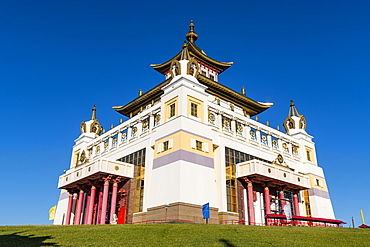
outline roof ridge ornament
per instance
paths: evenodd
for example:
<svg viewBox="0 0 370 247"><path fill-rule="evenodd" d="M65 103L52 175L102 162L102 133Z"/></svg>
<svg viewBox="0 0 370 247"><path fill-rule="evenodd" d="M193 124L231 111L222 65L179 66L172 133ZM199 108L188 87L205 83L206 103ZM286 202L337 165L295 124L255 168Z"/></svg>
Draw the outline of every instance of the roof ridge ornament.
<svg viewBox="0 0 370 247"><path fill-rule="evenodd" d="M93 106L92 111L91 120L96 120L96 106L94 103L94 108Z"/></svg>
<svg viewBox="0 0 370 247"><path fill-rule="evenodd" d="M186 41L184 41L184 43L182 47L183 48L181 52L180 60L189 60L190 57L189 52L188 50Z"/></svg>
<svg viewBox="0 0 370 247"><path fill-rule="evenodd" d="M188 33L186 34L186 38L189 42L194 43L196 43L194 42L198 39L198 35L194 32L194 26L195 26L193 22L193 20L190 21L189 29L190 29Z"/></svg>

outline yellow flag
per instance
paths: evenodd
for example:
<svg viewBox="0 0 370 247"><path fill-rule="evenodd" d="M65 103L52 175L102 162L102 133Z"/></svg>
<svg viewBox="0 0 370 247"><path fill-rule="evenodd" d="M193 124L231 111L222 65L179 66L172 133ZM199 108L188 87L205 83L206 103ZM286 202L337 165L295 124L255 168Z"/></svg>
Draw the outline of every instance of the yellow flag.
<svg viewBox="0 0 370 247"><path fill-rule="evenodd" d="M49 220L54 220L55 216L56 209L56 205L52 207L51 207L49 211Z"/></svg>
<svg viewBox="0 0 370 247"><path fill-rule="evenodd" d="M364 215L361 207L360 209L360 215L362 219L362 224L365 224Z"/></svg>

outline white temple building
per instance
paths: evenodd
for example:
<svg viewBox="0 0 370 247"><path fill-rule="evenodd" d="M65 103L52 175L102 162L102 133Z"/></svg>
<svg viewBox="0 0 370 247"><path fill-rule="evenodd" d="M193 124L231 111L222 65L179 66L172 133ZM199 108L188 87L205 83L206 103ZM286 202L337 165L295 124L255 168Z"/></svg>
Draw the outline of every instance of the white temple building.
<svg viewBox="0 0 370 247"><path fill-rule="evenodd" d="M318 164L313 137L306 132L306 119L299 113L293 102L287 105L288 116L283 116L285 133L257 121L258 114L270 108L273 104L258 102L246 96L244 89L239 93L220 83L221 73L232 66L233 62L219 62L207 56L195 43L198 37L192 22L181 51L168 61L151 67L164 75L165 80L125 105L112 108L129 119L103 133L94 107L90 121L82 121L80 126L81 134L75 141L72 151L71 162L67 171L59 177L58 186L61 192L55 217L54 224L107 224L146 223L163 221L205 223L202 214L202 205L210 203L210 224L292 225L314 225L337 226L343 222L335 220L334 214L323 170Z"/></svg>

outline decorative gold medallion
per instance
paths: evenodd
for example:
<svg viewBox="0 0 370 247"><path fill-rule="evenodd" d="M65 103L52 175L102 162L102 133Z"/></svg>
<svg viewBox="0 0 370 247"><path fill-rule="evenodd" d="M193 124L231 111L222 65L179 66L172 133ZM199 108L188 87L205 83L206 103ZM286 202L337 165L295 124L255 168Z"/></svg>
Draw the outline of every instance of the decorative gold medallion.
<svg viewBox="0 0 370 247"><path fill-rule="evenodd" d="M283 156L279 154L277 157L277 159L279 163L283 163L284 161L284 160Z"/></svg>
<svg viewBox="0 0 370 247"><path fill-rule="evenodd" d="M144 129L148 127L149 123L148 119L145 119L142 124L143 128Z"/></svg>
<svg viewBox="0 0 370 247"><path fill-rule="evenodd" d="M254 130L250 130L250 132L249 132L251 137L254 138L255 136L255 131Z"/></svg>
<svg viewBox="0 0 370 247"><path fill-rule="evenodd" d="M230 110L233 111L234 111L234 105L232 104L228 105L230 106Z"/></svg>
<svg viewBox="0 0 370 247"><path fill-rule="evenodd" d="M85 151L82 151L82 152L79 159L80 163L82 164L86 162L86 158Z"/></svg>
<svg viewBox="0 0 370 247"><path fill-rule="evenodd" d="M243 133L243 125L241 123L237 123L237 132L241 133L242 131Z"/></svg>
<svg viewBox="0 0 370 247"><path fill-rule="evenodd" d="M277 147L278 143L276 139L273 139L272 142L273 146L276 147Z"/></svg>

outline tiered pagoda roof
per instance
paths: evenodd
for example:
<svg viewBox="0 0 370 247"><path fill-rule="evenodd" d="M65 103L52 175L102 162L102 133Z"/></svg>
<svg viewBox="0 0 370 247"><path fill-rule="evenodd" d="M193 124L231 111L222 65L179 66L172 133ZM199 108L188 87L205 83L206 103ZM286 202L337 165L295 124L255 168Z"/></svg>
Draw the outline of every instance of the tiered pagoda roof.
<svg viewBox="0 0 370 247"><path fill-rule="evenodd" d="M186 35L187 41L183 46L182 50L172 58L165 62L160 64L155 64L149 65L154 69L164 75L170 71L171 63L175 60L189 60L188 56L195 59L198 63L203 64L220 74L230 67L234 62L221 62L213 59L206 55L202 49L195 45L195 42L199 36L194 32L194 23L189 24L190 30ZM199 73L196 77L198 81L208 87L206 91L207 92L226 101L231 102L237 106L241 107L245 112L251 116L257 115L269 108L273 104L269 103L261 103L247 97L219 83L218 82ZM145 106L158 100L163 93L162 88L172 81L172 77L169 78L125 105L112 107L118 112L128 117L132 117L142 110Z"/></svg>

